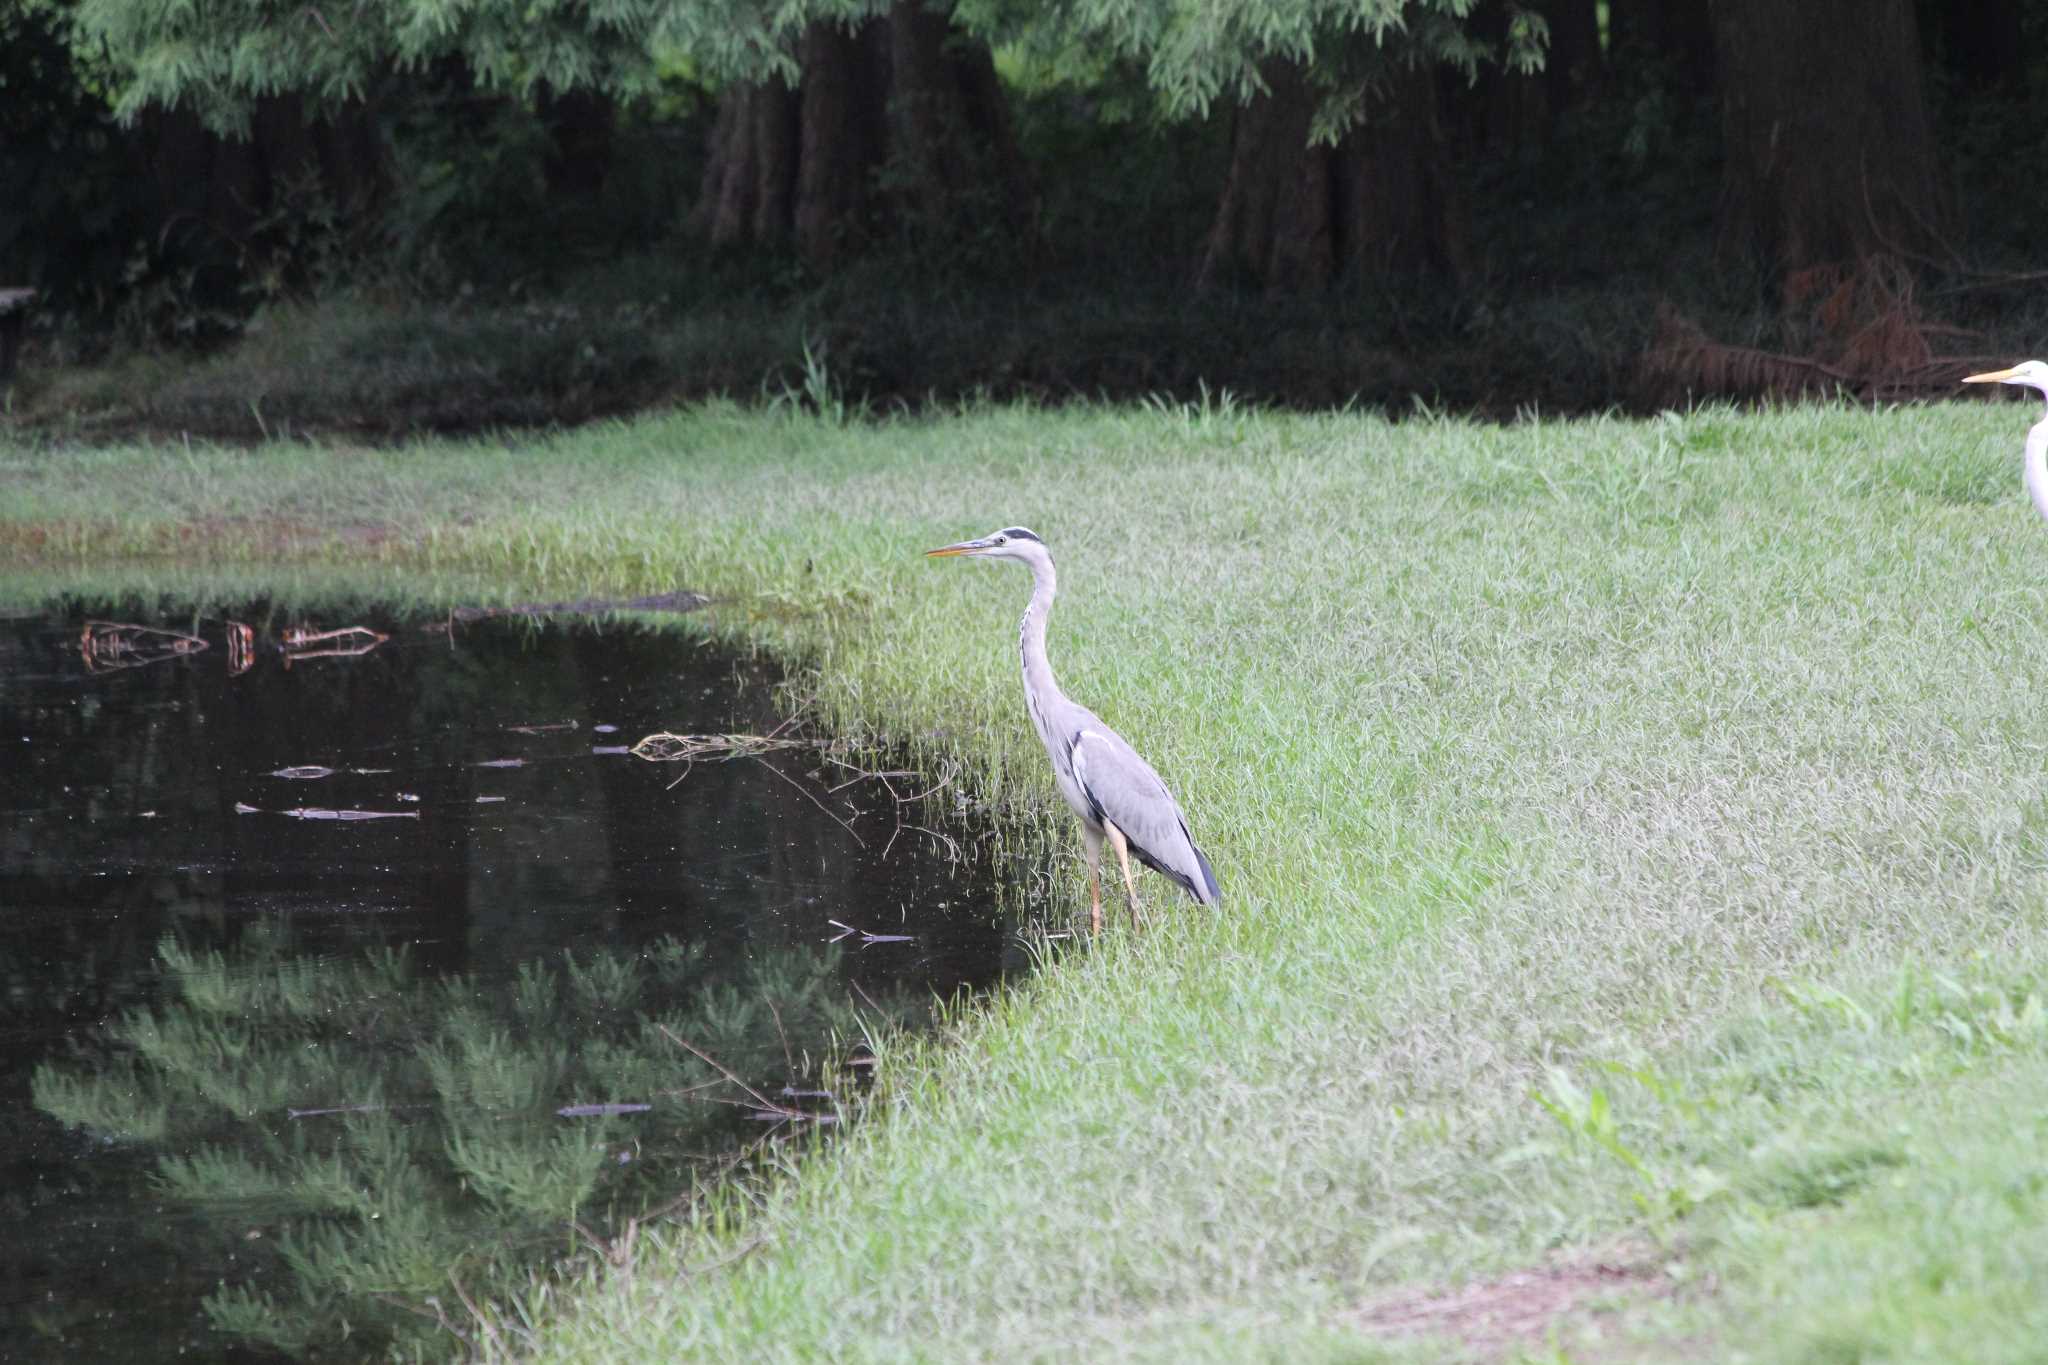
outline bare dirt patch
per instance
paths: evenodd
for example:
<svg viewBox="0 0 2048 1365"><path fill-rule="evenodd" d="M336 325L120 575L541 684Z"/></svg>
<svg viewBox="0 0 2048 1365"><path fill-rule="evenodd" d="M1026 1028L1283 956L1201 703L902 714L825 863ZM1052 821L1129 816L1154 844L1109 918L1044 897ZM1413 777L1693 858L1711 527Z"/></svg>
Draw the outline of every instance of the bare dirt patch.
<svg viewBox="0 0 2048 1365"><path fill-rule="evenodd" d="M1657 1260L1644 1253L1552 1263L1449 1289L1424 1285L1393 1292L1362 1306L1352 1320L1369 1334L1391 1338L1435 1338L1459 1344L1470 1359L1489 1361L1503 1359L1518 1349L1541 1346L1555 1334L1567 1338L1577 1335L1588 1314L1609 1314L1672 1293L1677 1286Z"/></svg>

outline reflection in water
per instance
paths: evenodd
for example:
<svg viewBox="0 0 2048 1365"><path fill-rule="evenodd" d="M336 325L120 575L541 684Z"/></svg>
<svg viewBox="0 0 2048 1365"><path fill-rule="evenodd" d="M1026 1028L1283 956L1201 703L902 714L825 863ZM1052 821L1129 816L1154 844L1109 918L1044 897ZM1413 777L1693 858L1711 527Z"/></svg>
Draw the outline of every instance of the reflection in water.
<svg viewBox="0 0 2048 1365"><path fill-rule="evenodd" d="M370 654L228 668L226 649L89 674L78 650L84 612L0 625L0 905L0 1217L37 1235L0 1239L0 1353L11 1359L372 1354L384 1340L474 1327L460 1296L520 1277L676 1197L750 1138L813 1130L838 1116L840 1080L819 1065L868 1021L900 1017L1023 963L995 919L988 877L947 857L946 837L909 833L889 792L804 747L646 764L625 752L643 735L764 736L778 724L767 678L668 634L491 621L441 630L339 609L393 637ZM121 620L231 639L219 620L126 612ZM259 606L234 614L276 640L291 617Z"/></svg>
<svg viewBox="0 0 2048 1365"><path fill-rule="evenodd" d="M102 1058L44 1064L33 1078L36 1106L69 1124L156 1147L160 1192L206 1214L221 1236L241 1239L239 1276L206 1300L215 1326L298 1354L368 1325L398 1335L460 1282L473 1291L511 1283L576 1237L609 1241L627 1219L675 1199L705 1152L738 1146L748 1125L835 1122L837 1096L799 1083L816 1068L813 1058L783 1052L843 1036L880 1013L872 1004L855 1013L831 954L776 949L719 978L708 971L702 947L670 939L633 953L565 951L557 963L526 962L509 981L421 975L403 950L377 950L344 964L299 958L266 934L251 933L230 953L163 946L164 1000L101 1031ZM456 1312L445 1330L467 1334L475 1325Z"/></svg>

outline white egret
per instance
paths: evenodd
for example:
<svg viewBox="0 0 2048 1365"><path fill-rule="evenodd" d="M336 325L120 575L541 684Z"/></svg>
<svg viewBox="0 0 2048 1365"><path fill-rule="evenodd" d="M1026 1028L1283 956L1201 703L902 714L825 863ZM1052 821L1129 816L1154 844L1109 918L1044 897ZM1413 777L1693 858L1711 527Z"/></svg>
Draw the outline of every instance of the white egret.
<svg viewBox="0 0 2048 1365"><path fill-rule="evenodd" d="M2028 432L2024 449L2024 482L2036 509L2044 518L2048 518L2048 413ZM2048 399L2048 365L2038 360L2030 360L2008 369L1971 375L1964 378L1963 383L1996 383L2032 387Z"/></svg>

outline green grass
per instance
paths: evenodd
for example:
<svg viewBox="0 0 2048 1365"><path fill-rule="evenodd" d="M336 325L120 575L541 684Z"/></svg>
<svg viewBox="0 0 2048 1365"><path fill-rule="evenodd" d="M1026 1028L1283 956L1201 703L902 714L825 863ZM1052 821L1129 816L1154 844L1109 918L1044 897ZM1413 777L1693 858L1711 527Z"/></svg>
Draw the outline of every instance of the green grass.
<svg viewBox="0 0 2048 1365"><path fill-rule="evenodd" d="M2048 537L2019 492L2020 407L1824 408L1506 426L1253 413L1218 400L1203 407L981 410L867 426L717 407L540 440L351 447L53 449L7 457L0 553L18 597L69 583L249 581L286 564L501 600L690 587L728 597L713 625L809 663L829 723L911 742L1049 848L1046 874L1082 905L1076 841L1021 714L1012 634L1026 582L1011 566L924 562L918 550L1015 522L1040 531L1063 566L1051 648L1062 679L1166 773L1224 885L1221 913L1180 903L1140 939L1120 932L883 1057L877 1113L795 1174L642 1240L631 1267L536 1291L499 1328L540 1359L1434 1359L1360 1334L1351 1310L1391 1286L1482 1278L1561 1252L1647 1244L1684 1288L1601 1323L1623 1358L1898 1359L2026 1359L2048 1335L2047 1165L2048 741L2035 699L2048 681Z"/></svg>

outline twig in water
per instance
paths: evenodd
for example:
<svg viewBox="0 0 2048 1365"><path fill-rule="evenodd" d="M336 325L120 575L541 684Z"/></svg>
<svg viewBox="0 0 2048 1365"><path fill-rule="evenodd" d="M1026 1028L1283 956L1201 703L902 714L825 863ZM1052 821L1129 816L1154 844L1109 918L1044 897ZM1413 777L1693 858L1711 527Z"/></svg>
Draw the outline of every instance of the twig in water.
<svg viewBox="0 0 2048 1365"><path fill-rule="evenodd" d="M360 810L351 809L341 810L312 807L299 807L280 811L279 813L291 818L309 820L355 821L400 818L419 819L418 811L399 812Z"/></svg>
<svg viewBox="0 0 2048 1365"><path fill-rule="evenodd" d="M848 832L864 850L867 846L865 842L849 823L833 812L813 795L772 765L763 764L765 769L798 791Z"/></svg>
<svg viewBox="0 0 2048 1365"><path fill-rule="evenodd" d="M764 995L764 999L773 1017L780 1042L785 1055L785 1064L788 1071L793 1074L796 1070L779 1009L771 995Z"/></svg>
<svg viewBox="0 0 2048 1365"><path fill-rule="evenodd" d="M134 624L92 620L85 623L80 639L80 651L87 672L101 672L137 667L206 650L210 646L203 638L186 632Z"/></svg>
<svg viewBox="0 0 2048 1365"><path fill-rule="evenodd" d="M657 1024L659 1031L673 1042L715 1069L730 1082L756 1101L759 1106L765 1109L773 1109L779 1107L723 1065L672 1031L664 1024Z"/></svg>
<svg viewBox="0 0 2048 1365"><path fill-rule="evenodd" d="M286 1113L288 1120L344 1114L379 1112L395 1112L399 1110L425 1108L425 1105L393 1105L373 1103L331 1107L299 1109L287 1108Z"/></svg>
<svg viewBox="0 0 2048 1365"><path fill-rule="evenodd" d="M245 624L231 621L226 623L227 633L228 669L230 676L239 676L253 666L255 655L254 634L252 628Z"/></svg>
<svg viewBox="0 0 2048 1365"><path fill-rule="evenodd" d="M448 1272L449 1279L457 1294L474 1319L488 1336L493 1346L501 1356L509 1356L505 1343L494 1324L483 1312L463 1287L452 1265Z"/></svg>
<svg viewBox="0 0 2048 1365"><path fill-rule="evenodd" d="M765 736L737 734L676 734L668 732L657 732L641 738L630 750L633 756L652 762L693 761L697 759L726 759L759 755L777 750L804 747L803 741L778 738L775 733Z"/></svg>
<svg viewBox="0 0 2048 1365"><path fill-rule="evenodd" d="M849 983L853 990L857 992L865 1003L878 1014L886 1018L888 1013L873 999L857 980L850 980ZM864 1061L860 1059L850 1059L846 1065L859 1066L863 1065L872 1067L876 1062L872 1056Z"/></svg>
<svg viewBox="0 0 2048 1365"><path fill-rule="evenodd" d="M862 940L861 947L864 948L878 943L913 942L916 936L904 934L876 934L853 927L835 919L828 919L827 923L838 927L842 932L826 941L836 943L852 935L859 935Z"/></svg>
<svg viewBox="0 0 2048 1365"><path fill-rule="evenodd" d="M827 794L835 794L847 787L865 780L885 780L894 777L908 777L917 775L909 770L893 770L885 771L869 770L830 755L826 755L827 761L851 772L855 775L828 789Z"/></svg>
<svg viewBox="0 0 2048 1365"><path fill-rule="evenodd" d="M359 625L322 631L301 627L288 628L280 637L283 645L282 660L287 670L295 661L334 657L358 657L368 654L389 639L388 635ZM313 648L323 644L326 648Z"/></svg>
<svg viewBox="0 0 2048 1365"><path fill-rule="evenodd" d="M907 828L926 834L944 846L951 861L959 861L961 855L956 841L950 836L933 829L919 825L912 825Z"/></svg>

